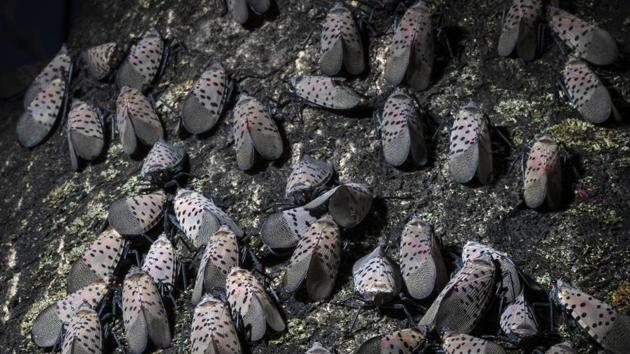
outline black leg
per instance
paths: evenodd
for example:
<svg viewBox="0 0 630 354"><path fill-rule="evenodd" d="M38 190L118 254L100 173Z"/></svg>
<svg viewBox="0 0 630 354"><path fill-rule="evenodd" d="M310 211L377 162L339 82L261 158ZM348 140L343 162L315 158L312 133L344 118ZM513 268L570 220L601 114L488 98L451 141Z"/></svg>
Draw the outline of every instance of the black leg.
<svg viewBox="0 0 630 354"><path fill-rule="evenodd" d="M356 323L357 320L360 313L365 307L366 306L362 306L358 308L352 318L348 329L346 333L346 335L348 335L352 334L352 332Z"/></svg>

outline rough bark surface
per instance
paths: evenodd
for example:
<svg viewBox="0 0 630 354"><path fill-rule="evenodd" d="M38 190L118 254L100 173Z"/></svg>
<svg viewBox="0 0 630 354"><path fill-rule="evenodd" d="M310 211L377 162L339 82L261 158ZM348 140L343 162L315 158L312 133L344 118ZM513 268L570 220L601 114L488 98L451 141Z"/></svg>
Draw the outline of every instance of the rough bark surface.
<svg viewBox="0 0 630 354"><path fill-rule="evenodd" d="M193 176L191 187L210 193L252 238L254 249L262 248L257 233L265 215L263 210L281 198L292 163L304 152L333 161L341 181L368 183L377 197L371 213L359 227L344 233L349 241L332 300L311 304L282 295L289 330L251 348L254 353L292 353L305 351L315 340L342 353L351 353L367 338L406 326L404 316L396 312L369 309L360 315L353 336L343 337L354 309L334 304L352 295L351 267L354 261L388 238L396 239L410 216L417 214L432 223L447 249L457 254L466 240L477 240L509 253L524 271L545 286L560 277L627 313L630 287L630 211L630 130L627 123L598 126L582 121L561 96L556 81L565 59L548 36L543 56L530 63L498 56L496 48L500 30L501 2L496 0L429 1L430 5L441 14L443 32L447 34L455 55L451 59L444 50L440 51L433 85L416 97L436 116L446 120L449 113L474 98L493 123L517 145L532 144L536 135L546 130L579 156L569 204L560 212L543 212L519 208L522 183L518 168L510 169L511 157L504 143L495 137L497 180L489 186L463 186L450 181L447 165L448 134L441 129L431 141L431 163L424 169L402 171L385 164L371 113L348 116L303 106L292 98L285 83L292 74L314 73L318 70L319 26L333 1L278 0L269 15L243 27L221 13L219 1L158 1L138 0L113 2L83 1L81 15L72 24L68 44L73 52L108 41L129 43L153 26L182 46L173 52L156 92L157 109L171 141L178 139L175 134L181 100L208 61L219 61L242 78L239 87L276 107L276 119L286 139L286 154L279 160L248 174L237 169L233 147L225 148L229 134L228 119L223 118L211 135L202 139L185 138ZM140 163L125 156L117 138L107 144L106 156L79 172L71 172L66 139L59 128L43 145L28 151L16 143L15 124L22 110L20 100L0 103L3 120L0 135L1 164L0 233L0 340L4 352L37 352L29 336L34 317L47 305L65 296L65 281L70 265L97 235L113 200L138 192ZM370 97L378 110L391 89L382 78L384 59L399 11L376 9L372 15L369 45L369 72L349 84ZM614 1L598 2L580 0L570 3L568 10L609 30L622 49L630 46L630 7ZM630 84L627 61L595 70L610 88L623 116L627 119ZM77 81L73 94L113 111L116 92L113 84ZM186 341L192 312L189 291L179 297L173 346L163 352L176 352L181 340ZM581 353L595 350L583 333L569 326L561 326L562 332L575 338ZM268 259L269 273L276 279L271 285L279 290L284 260ZM23 84L38 74L39 66Z"/></svg>

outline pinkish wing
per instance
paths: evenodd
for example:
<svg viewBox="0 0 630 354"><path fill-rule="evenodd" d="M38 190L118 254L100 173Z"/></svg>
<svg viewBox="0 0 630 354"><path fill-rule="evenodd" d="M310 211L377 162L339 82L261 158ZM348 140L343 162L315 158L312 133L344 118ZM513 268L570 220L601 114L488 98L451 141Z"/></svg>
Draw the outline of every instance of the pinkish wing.
<svg viewBox="0 0 630 354"><path fill-rule="evenodd" d="M83 60L87 68L89 75L96 80L100 80L106 77L112 70L112 66L116 64L115 59L118 49L118 45L114 42L109 42L89 48L82 55Z"/></svg>
<svg viewBox="0 0 630 354"><path fill-rule="evenodd" d="M142 270L151 276L156 284L173 285L174 281L175 263L175 256L173 246L169 239L162 233L152 245L149 250L142 266Z"/></svg>
<svg viewBox="0 0 630 354"><path fill-rule="evenodd" d="M192 133L196 134L200 134L213 128L216 124L223 111L225 103L228 97L228 78L225 69L218 63L211 66L208 70L204 71L200 77L193 86L183 105L182 112L182 122L185 128Z"/></svg>
<svg viewBox="0 0 630 354"><path fill-rule="evenodd" d="M138 353L142 352L146 349L149 338L158 348L165 348L170 345L171 337L170 329L166 312L158 289L150 275L134 267L130 271L126 277L123 286L122 298L123 306L123 323L130 351Z"/></svg>
<svg viewBox="0 0 630 354"><path fill-rule="evenodd" d="M275 213L266 218L261 228L261 238L264 244L274 253L282 253L295 247L300 239L304 234L311 224L317 220L310 212L303 207L296 208Z"/></svg>
<svg viewBox="0 0 630 354"><path fill-rule="evenodd" d="M334 286L340 261L341 248L339 234L339 229L330 216L325 216L312 224L298 244L294 251L286 271L284 279L285 289L289 292L294 292L306 281L307 292L311 298L316 301L322 300L329 296Z"/></svg>
<svg viewBox="0 0 630 354"><path fill-rule="evenodd" d="M101 233L97 239L93 242L83 255L81 259L89 268L107 283L109 283L113 277L114 271L122 254L125 242L124 238L119 233L112 229L108 229Z"/></svg>
<svg viewBox="0 0 630 354"><path fill-rule="evenodd" d="M315 105L331 109L344 110L352 109L362 103L362 99L358 94L348 87L342 84L342 80L321 76L304 76L296 80L293 86L296 94L307 101Z"/></svg>
<svg viewBox="0 0 630 354"><path fill-rule="evenodd" d="M242 352L238 336L231 319L230 314L226 306L208 294L195 308L191 330L191 354L198 354L215 353L238 354Z"/></svg>
<svg viewBox="0 0 630 354"><path fill-rule="evenodd" d="M124 235L138 235L148 231L159 222L163 212L166 200L165 192L160 191L153 193L120 199L111 204L109 210L108 219L109 223L115 230Z"/></svg>
<svg viewBox="0 0 630 354"><path fill-rule="evenodd" d="M104 144L103 128L96 109L90 105L80 100L76 100L72 102L72 107L68 115L67 128L67 132L71 150L80 157L86 160L92 160L96 158L101 154Z"/></svg>
<svg viewBox="0 0 630 354"><path fill-rule="evenodd" d="M575 59L570 59L563 70L564 84L572 103L584 119L593 123L601 123L607 120L613 112L614 108L609 92L597 76L585 63Z"/></svg>
<svg viewBox="0 0 630 354"><path fill-rule="evenodd" d="M101 326L98 314L93 310L88 307L80 310L73 316L67 328L62 348L62 354L75 354L98 353L102 353L102 345Z"/></svg>
<svg viewBox="0 0 630 354"><path fill-rule="evenodd" d="M228 227L224 225L211 237L205 248L202 258L200 262L191 300L194 304L199 302L203 294L208 292L216 288L225 288L226 278L232 268L239 266L239 250L236 236Z"/></svg>
<svg viewBox="0 0 630 354"><path fill-rule="evenodd" d="M442 290L420 321L420 325L426 325L433 329L439 330L447 328L459 333L468 333L472 331L486 310L496 288L496 268L489 255L466 262L463 267L448 283Z"/></svg>
<svg viewBox="0 0 630 354"><path fill-rule="evenodd" d="M532 208L536 208L542 205L550 192L550 188L549 181L556 175L560 165L558 150L558 146L552 138L548 136L544 136L535 143L530 152L526 165L524 187L524 198L527 205Z"/></svg>
<svg viewBox="0 0 630 354"><path fill-rule="evenodd" d="M126 61L122 64L117 73L117 82L119 87L128 86L138 90L143 90L152 83L159 69L162 60L164 49L164 44L160 35L155 29L146 33L140 41L136 45L132 47Z"/></svg>
<svg viewBox="0 0 630 354"><path fill-rule="evenodd" d="M304 155L293 167L288 179L285 192L286 197L291 199L292 194L303 190L314 191L328 183L332 177L333 173L333 169L330 163L314 159L309 155Z"/></svg>
<svg viewBox="0 0 630 354"><path fill-rule="evenodd" d="M16 130L18 140L21 145L27 147L33 147L41 143L49 134L53 128L56 121L60 114L60 110L64 102L64 98L66 93L66 84L63 78L54 78L43 88L35 95L25 111L20 117L17 123Z"/></svg>
<svg viewBox="0 0 630 354"><path fill-rule="evenodd" d="M23 103L26 110L32 101L33 101L40 91L49 85L51 81L56 78L65 78L71 69L71 59L68 54L66 46L64 44L56 55L38 75L33 81L25 93Z"/></svg>
<svg viewBox="0 0 630 354"><path fill-rule="evenodd" d="M400 255L400 270L410 296L417 299L425 299L438 290L444 285L447 279L447 275L446 270L437 241L433 233L431 226L418 219L412 219L405 227L401 238Z"/></svg>
<svg viewBox="0 0 630 354"><path fill-rule="evenodd" d="M85 302L90 308L95 309L107 293L107 284L101 281L98 281L80 289L76 292L70 294L65 298L56 303L56 311L59 318L64 324L68 324L71 320L73 316Z"/></svg>

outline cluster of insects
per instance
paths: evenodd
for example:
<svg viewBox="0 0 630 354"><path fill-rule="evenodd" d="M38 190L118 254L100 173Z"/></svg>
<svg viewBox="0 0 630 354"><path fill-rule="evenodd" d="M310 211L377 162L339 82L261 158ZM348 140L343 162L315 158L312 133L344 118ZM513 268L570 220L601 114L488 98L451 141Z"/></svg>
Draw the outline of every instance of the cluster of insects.
<svg viewBox="0 0 630 354"><path fill-rule="evenodd" d="M166 142L161 121L145 94L165 67L169 49L158 32L152 29L127 51L114 42L90 48L73 61L65 46L35 79L24 95L24 112L17 124L18 143L30 148L43 142L60 119L64 120L72 168L103 155L105 124L99 109L88 102L69 98L76 62L93 80L113 79L119 89L112 126L126 155L136 155L142 145L150 147L139 173L151 190L110 204L106 228L72 265L67 281L68 296L43 310L33 324L32 339L39 347L61 348L64 353L99 353L118 345L134 353L172 346L175 297L185 295L191 271L193 316L185 336L192 353L246 353L246 344L263 340L269 332L282 332L288 327L280 302L256 253L248 247L248 234L206 194L185 187L187 156L184 144ZM439 350L448 353L503 353L505 348L575 354L571 342L555 335L553 319L543 327L532 300L542 293L546 309L560 308L606 350L624 354L630 347L630 318L560 279L548 293L521 272L507 254L473 241L465 243L455 271L449 276L444 248L427 221L412 216L398 238L397 257L390 257L391 244L379 245L352 265L354 297L362 303L351 321L350 333L360 311L370 307L400 310L407 316L410 327L371 338L360 346L358 353L407 353ZM265 218L259 236L269 252L288 259L281 282L287 294L297 293L312 302L326 301L333 295L345 246L344 233L360 224L369 214L375 197L362 181L338 181L333 164L305 153L292 168L283 198L290 207L279 208ZM585 120L598 124L618 114L606 88L584 61L597 65L611 64L618 56L616 43L607 32L555 7L543 7L543 0L514 0L504 20L497 50L502 57L515 53L524 60L533 60L540 50L541 24L544 19L557 38L573 51L562 73L566 95ZM431 9L421 0L408 7L395 29L383 76L395 88L387 99L378 120L384 160L393 167L426 165L429 159L426 122L412 92L430 87L434 61L434 32ZM366 70L365 46L354 14L340 2L331 7L321 27L320 75L295 77L289 81L293 92L310 105L343 113L368 104L368 99L334 76L344 73L355 77ZM473 100L456 113L450 132L448 163L452 179L458 183L489 183L493 180L492 124ZM232 110L234 148L237 168L250 171L261 160L277 160L284 152L283 139L270 111L258 98L241 91ZM179 127L197 136L211 131L225 113L235 85L221 63L213 63L205 69L182 102ZM545 133L536 139L523 166L523 201L527 207L557 209L563 205L561 144ZM231 0L226 3L235 21L241 24L271 8L268 0ZM479 338L470 334L498 303L498 334ZM331 353L318 342L307 353ZM190 252L186 258L177 248L181 245Z"/></svg>

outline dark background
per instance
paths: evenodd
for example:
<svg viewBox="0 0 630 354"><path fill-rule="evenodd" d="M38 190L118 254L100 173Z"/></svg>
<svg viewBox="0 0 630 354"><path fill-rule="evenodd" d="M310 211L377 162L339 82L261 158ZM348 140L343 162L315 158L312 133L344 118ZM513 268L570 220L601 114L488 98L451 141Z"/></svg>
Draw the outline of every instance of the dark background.
<svg viewBox="0 0 630 354"><path fill-rule="evenodd" d="M182 140L175 134L181 100L209 61L220 61L230 70L254 77L241 82L241 86L265 102L273 101L279 106L275 118L286 140L286 155L250 174L237 170L233 148L225 148L230 131L225 117L209 137L183 139L190 157L193 188L206 192L252 237L252 246L260 251L258 234L265 208L280 200L291 165L304 151L334 163L342 182L368 182L376 198L370 215L361 226L343 234L349 242L332 300L312 305L283 295L283 307L288 319L288 331L253 347L253 353L302 353L315 340L342 353L352 353L365 339L406 326L403 315L367 310L360 316L353 336L342 336L354 310L334 304L353 294L350 270L354 261L388 238L397 238L409 216L417 214L433 224L447 251L457 254L467 240L479 240L511 255L518 266L545 287L560 277L629 314L630 272L630 129L628 125L630 90L628 51L630 45L630 1L563 1L564 8L607 29L618 42L624 56L616 65L593 69L609 88L626 121L596 126L583 121L560 94L556 79L566 61L547 32L544 53L532 63L497 56L496 45L500 30L501 0L431 0L428 4L442 15L442 27L454 49L454 58L440 52L432 86L415 97L441 120L474 98L490 119L518 146L532 144L536 136L545 131L575 152L578 175L566 185L569 196L566 208L556 213L519 208L522 184L519 170L510 170L511 154L497 137L495 141L496 180L488 186L462 186L450 180L447 167L448 134L443 130L428 140L432 157L429 166L413 170L397 170L385 163L370 113L356 117L307 107L301 113L284 82L292 75L318 72L319 24L334 1L277 0L274 12L244 27L222 15L214 1L129 0L125 1L85 0L80 6L56 1L4 1L2 5L2 49L11 47L2 58L2 97L13 96L25 88L65 41L72 55L108 40L129 45L153 26L169 39L181 42L188 50L174 53L156 89L157 110L170 141ZM38 353L29 337L33 319L44 307L66 296L65 280L71 264L96 237L113 200L139 193L140 161L128 159L117 140L109 137L105 156L77 173L70 170L66 137L59 128L42 145L30 150L17 145L14 126L23 109L20 96L0 101L0 240L0 352ZM382 79L383 62L400 10L376 10L372 17L373 32L369 41L369 71L348 84L380 104L392 90ZM93 101L99 107L115 111L116 88L108 82L93 83L77 76L71 95ZM192 310L187 292L178 298L174 345L166 352L175 352L180 340L185 341ZM573 338L581 353L597 350L583 332L563 323L559 328L561 335ZM265 260L278 292L285 260ZM483 323L496 324L496 314L490 314Z"/></svg>

